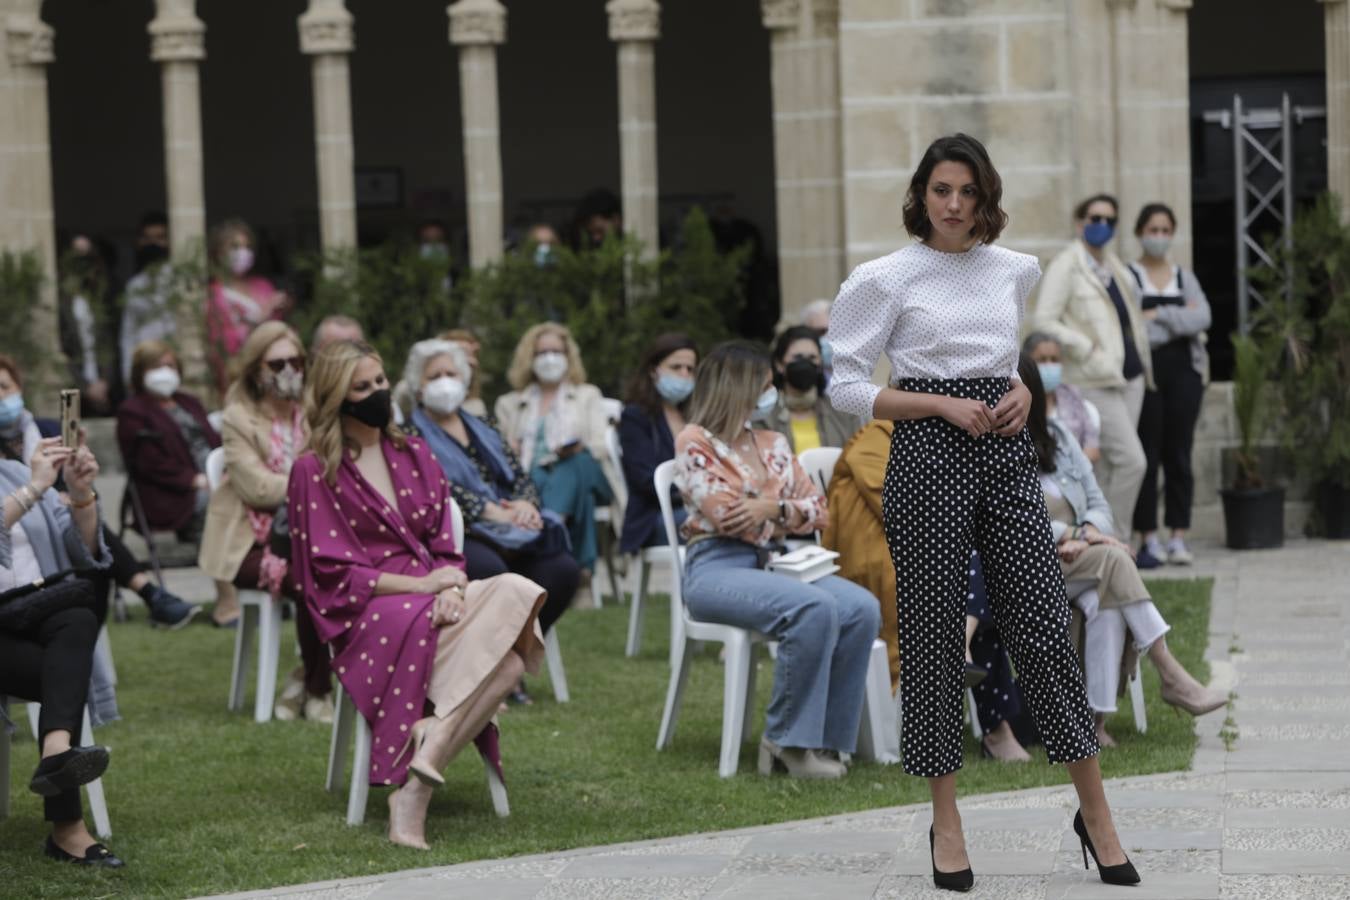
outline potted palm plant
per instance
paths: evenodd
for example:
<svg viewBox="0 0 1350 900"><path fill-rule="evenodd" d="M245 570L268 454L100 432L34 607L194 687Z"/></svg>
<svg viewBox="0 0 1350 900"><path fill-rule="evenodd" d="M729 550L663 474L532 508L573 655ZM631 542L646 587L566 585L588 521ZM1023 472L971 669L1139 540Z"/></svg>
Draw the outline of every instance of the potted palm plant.
<svg viewBox="0 0 1350 900"><path fill-rule="evenodd" d="M1234 549L1276 548L1282 545L1284 533L1284 489L1272 484L1267 472L1271 469L1259 444L1269 423L1274 396L1267 379L1271 369L1267 348L1252 335L1235 335L1232 340L1234 351L1233 402L1240 443L1231 456L1233 471L1227 487L1220 491L1224 513L1226 545Z"/></svg>

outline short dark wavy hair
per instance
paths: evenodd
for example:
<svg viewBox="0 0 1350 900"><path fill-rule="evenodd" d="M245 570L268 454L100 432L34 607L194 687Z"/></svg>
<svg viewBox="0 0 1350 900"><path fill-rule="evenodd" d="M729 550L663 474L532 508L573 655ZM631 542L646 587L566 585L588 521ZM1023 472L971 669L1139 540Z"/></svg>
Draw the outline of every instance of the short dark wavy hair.
<svg viewBox="0 0 1350 900"><path fill-rule="evenodd" d="M970 235L981 243L993 243L1007 225L1009 216L1001 209L1002 181L984 145L977 139L963 132L939 138L930 144L912 178L903 207L903 218L906 229L911 236L924 240L931 236L932 226L923 203L928 183L934 168L940 162L956 162L965 164L971 169L978 194L974 225Z"/></svg>

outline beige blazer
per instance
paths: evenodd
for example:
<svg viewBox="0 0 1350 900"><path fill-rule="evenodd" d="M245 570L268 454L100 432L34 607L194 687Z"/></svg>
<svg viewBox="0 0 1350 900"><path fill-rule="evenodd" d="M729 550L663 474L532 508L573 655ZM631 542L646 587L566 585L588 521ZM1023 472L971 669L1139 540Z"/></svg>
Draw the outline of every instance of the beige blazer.
<svg viewBox="0 0 1350 900"><path fill-rule="evenodd" d="M255 542L246 507L270 512L286 501L289 475L272 472L265 463L270 453L272 420L265 412L249 404L235 403L225 407L221 432L225 458L225 477L210 499L198 562L200 568L214 580L233 581L243 560Z"/></svg>
<svg viewBox="0 0 1350 900"><path fill-rule="evenodd" d="M1063 381L1081 388L1106 388L1123 386L1124 344L1119 317L1109 295L1092 269L1087 250L1080 240L1075 240L1052 260L1044 273L1026 325L1027 330L1047 333L1060 342L1063 353ZM1146 382L1152 388L1151 355L1147 329L1135 299L1134 281L1118 258L1108 250L1104 260L1125 300L1135 344L1143 364Z"/></svg>
<svg viewBox="0 0 1350 900"><path fill-rule="evenodd" d="M606 430L611 423L599 388L593 384L567 384L561 386L555 415L550 415L546 433L550 446L550 455L566 442L574 438L579 439L599 464L611 486L619 484L618 476L605 443ZM522 391L513 391L498 398L494 407L499 432L520 456L522 466L529 470L538 426L537 414L539 389L533 382Z"/></svg>

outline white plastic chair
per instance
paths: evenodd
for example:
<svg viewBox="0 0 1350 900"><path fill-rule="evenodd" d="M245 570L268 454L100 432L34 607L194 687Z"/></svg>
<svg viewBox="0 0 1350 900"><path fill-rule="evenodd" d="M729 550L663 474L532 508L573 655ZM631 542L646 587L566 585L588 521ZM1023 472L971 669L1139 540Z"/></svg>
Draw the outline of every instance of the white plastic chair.
<svg viewBox="0 0 1350 900"><path fill-rule="evenodd" d="M822 493L828 493L828 488L835 467L842 454L842 448L830 447L819 447L804 451L799 456L799 462L807 473L820 489Z"/></svg>
<svg viewBox="0 0 1350 900"><path fill-rule="evenodd" d="M100 777L85 785L96 835L106 840L112 836L107 804ZM0 821L8 817L9 809L10 735L5 729L0 728ZM80 746L90 746L93 742L91 722L87 705L83 712L81 733L76 744ZM39 739L40 703L30 701L26 704L30 726L35 739ZM0 694L0 709L8 715L10 706L10 698Z"/></svg>
<svg viewBox="0 0 1350 900"><path fill-rule="evenodd" d="M241 611L236 631L228 704L230 711L243 708L248 657L255 635L258 641L258 656L256 680L254 719L260 723L269 721L272 717L277 684L282 622L282 601L261 590L236 588ZM215 448L208 454L206 470L210 490L214 493L226 478L224 448Z"/></svg>
<svg viewBox="0 0 1350 900"><path fill-rule="evenodd" d="M626 499L626 486L610 485L616 491L616 504L612 506L596 507L594 519L598 526L602 526L598 535L601 555L597 562L596 576L593 580L593 597L597 608L603 606L604 592L602 585L607 587L617 603L622 603L624 597L617 570L615 549L622 525L621 521L615 516L616 509L621 509ZM617 399L602 396L601 405L608 423L607 432L622 415L623 402ZM622 478L621 468L617 467L619 473L618 478ZM608 433L605 440L608 447Z"/></svg>
<svg viewBox="0 0 1350 900"><path fill-rule="evenodd" d="M640 651L645 601L652 569L655 565L667 563L671 558L667 547L642 547L629 567L630 584L628 591L632 598L625 654L629 657L636 657ZM606 430L606 446L619 483L613 487L625 507L630 493L623 470L622 461L623 454L617 429L612 426ZM671 627L672 643L677 628L678 612L672 603ZM680 550L680 562L683 563L683 546Z"/></svg>
<svg viewBox="0 0 1350 900"><path fill-rule="evenodd" d="M346 821L348 825L361 825L364 821L369 791L369 770L371 746L371 732L368 722L359 712L338 681L334 702L335 710L325 785L329 792L335 791L345 769L347 748L354 738L355 748L350 783ZM484 765L494 809L499 817L509 817L509 801L505 785L495 769L485 758ZM556 695L561 675L562 695L566 694L565 676L561 671L561 659L552 628L544 644ZM452 500L452 530L456 546L462 546L464 531L462 512L456 501ZM558 662L558 676L553 671L555 654ZM559 702L566 702L565 696L559 696Z"/></svg>
<svg viewBox="0 0 1350 900"><path fill-rule="evenodd" d="M671 604L680 611L681 627L672 646L674 662L656 748L665 749L672 741L686 683L693 650L692 641L720 642L725 646L723 720L719 775L725 778L733 776L737 771L741 744L745 735L753 731L752 725L755 672L753 647L769 640L765 635L731 626L697 621L691 618L683 603L681 585L683 573L670 494L675 466L673 460L661 463L655 470L654 480L669 544L665 549L672 566Z"/></svg>
<svg viewBox="0 0 1350 900"><path fill-rule="evenodd" d="M1141 735L1147 732L1147 716L1143 689L1141 664L1142 654L1136 660L1133 677L1129 679L1128 689L1130 693L1134 722L1137 730ZM1069 600L1076 605L1077 599L1088 590L1094 589L1094 582L1069 582L1066 586Z"/></svg>

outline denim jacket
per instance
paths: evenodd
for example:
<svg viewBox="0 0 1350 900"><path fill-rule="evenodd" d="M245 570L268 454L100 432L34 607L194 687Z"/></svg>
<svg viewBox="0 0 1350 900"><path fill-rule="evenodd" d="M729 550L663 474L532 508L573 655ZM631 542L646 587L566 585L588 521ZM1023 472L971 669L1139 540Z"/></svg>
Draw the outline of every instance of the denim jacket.
<svg viewBox="0 0 1350 900"><path fill-rule="evenodd" d="M1073 436L1061 422L1050 420L1049 426L1056 440L1055 469L1054 473L1043 473L1054 480L1074 514L1076 525L1091 524L1104 534L1113 535L1112 511L1097 483L1090 463ZM1064 523L1051 520L1054 541L1059 542L1070 527Z"/></svg>

